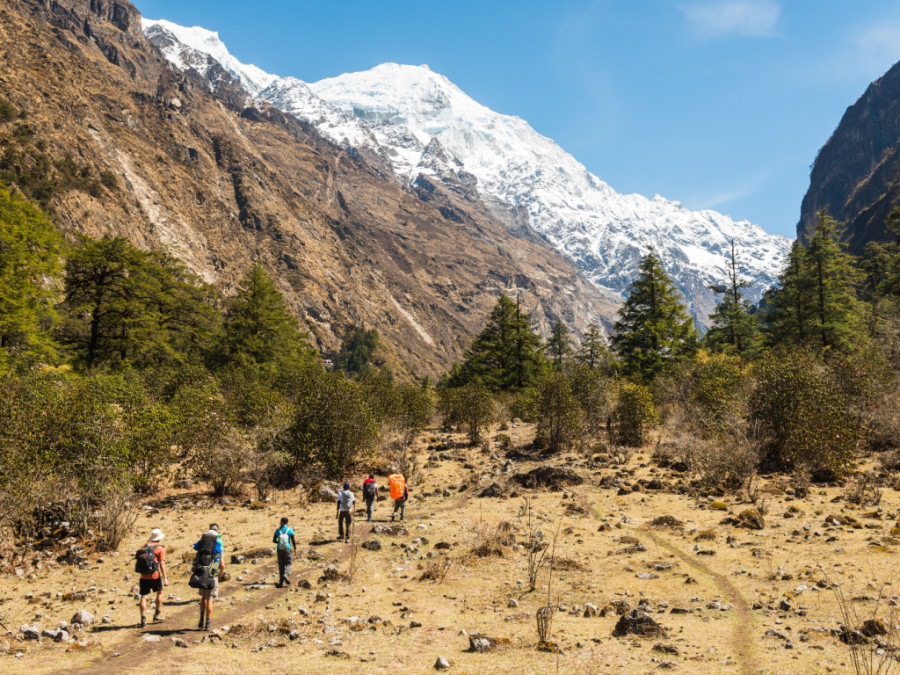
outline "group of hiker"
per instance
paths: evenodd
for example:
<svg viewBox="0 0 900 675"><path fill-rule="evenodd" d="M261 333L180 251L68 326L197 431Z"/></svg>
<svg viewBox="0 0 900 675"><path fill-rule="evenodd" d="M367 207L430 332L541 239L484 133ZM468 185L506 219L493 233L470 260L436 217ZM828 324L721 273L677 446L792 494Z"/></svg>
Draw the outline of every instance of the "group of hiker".
<svg viewBox="0 0 900 675"><path fill-rule="evenodd" d="M225 568L223 543L218 524L211 523L208 529L192 547L196 552L189 585L198 590L200 601L199 629L210 631L214 600L218 598L219 582L224 580ZM135 572L140 574L139 587L140 628L146 627L148 596L156 594L153 622L162 622L163 588L169 585L166 562L166 549L161 543L165 536L161 529L155 528L151 532L146 544L136 552ZM296 542L287 517L283 517L274 533L272 542L276 547L279 580L276 586L280 588L291 584L290 577ZM356 499L349 482L345 482L337 498L338 540L349 543L353 519L352 514ZM409 489L402 474L396 473L388 476L388 487L393 506L391 521L399 514L399 521L404 520L406 502L409 497ZM373 521L375 504L381 491L372 473L361 486L368 522Z"/></svg>

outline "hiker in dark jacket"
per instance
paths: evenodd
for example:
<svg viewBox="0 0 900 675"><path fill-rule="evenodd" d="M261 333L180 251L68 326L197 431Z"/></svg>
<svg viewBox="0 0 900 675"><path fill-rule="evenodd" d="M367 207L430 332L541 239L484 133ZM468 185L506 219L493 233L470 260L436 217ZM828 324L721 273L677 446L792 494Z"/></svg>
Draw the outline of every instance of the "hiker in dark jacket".
<svg viewBox="0 0 900 675"><path fill-rule="evenodd" d="M200 616L198 627L209 632L213 610L213 600L218 598L219 582L223 580L225 567L222 542L217 525L212 524L209 531L203 535L199 541L194 544L194 550L199 552L204 545L207 552L211 543L215 542L212 546L212 556L210 568L210 575L213 580L213 587L209 589L203 588L198 589L200 598Z"/></svg>
<svg viewBox="0 0 900 675"><path fill-rule="evenodd" d="M276 544L279 572L279 582L275 585L280 588L284 585L290 585L290 575L292 566L293 552L296 547L293 529L288 526L288 518L284 516L281 520L281 525L275 532L272 542Z"/></svg>
<svg viewBox="0 0 900 675"><path fill-rule="evenodd" d="M378 498L379 489L377 482L374 478L374 475L370 474L364 482L362 487L363 497L366 505L367 513L367 521L371 522L373 518L373 511L374 505Z"/></svg>

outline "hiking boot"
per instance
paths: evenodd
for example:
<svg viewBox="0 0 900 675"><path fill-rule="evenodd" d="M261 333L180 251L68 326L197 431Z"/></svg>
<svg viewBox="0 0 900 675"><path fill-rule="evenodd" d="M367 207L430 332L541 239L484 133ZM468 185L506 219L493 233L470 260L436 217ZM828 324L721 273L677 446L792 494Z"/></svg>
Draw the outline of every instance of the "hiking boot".
<svg viewBox="0 0 900 675"><path fill-rule="evenodd" d="M211 630L210 623L211 623L210 619L206 619L204 630L208 632L209 631Z"/></svg>
<svg viewBox="0 0 900 675"><path fill-rule="evenodd" d="M198 625L198 629L203 629L204 627L205 622L205 618L203 614L201 614L200 617Z"/></svg>
<svg viewBox="0 0 900 675"><path fill-rule="evenodd" d="M146 626L147 621L146 620L146 616L143 616L142 614L140 621L140 628L145 628Z"/></svg>
<svg viewBox="0 0 900 675"><path fill-rule="evenodd" d="M291 585L291 581L289 579L285 578L283 582L285 586L289 586Z"/></svg>
<svg viewBox="0 0 900 675"><path fill-rule="evenodd" d="M154 613L153 621L156 622L161 622L165 621L165 619L159 611L158 611Z"/></svg>

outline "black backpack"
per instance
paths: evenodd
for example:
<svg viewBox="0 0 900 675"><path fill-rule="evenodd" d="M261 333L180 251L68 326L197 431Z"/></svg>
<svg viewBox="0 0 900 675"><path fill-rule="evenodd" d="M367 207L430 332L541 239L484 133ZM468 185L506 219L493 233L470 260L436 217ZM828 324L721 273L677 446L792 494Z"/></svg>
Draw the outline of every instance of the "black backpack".
<svg viewBox="0 0 900 675"><path fill-rule="evenodd" d="M374 481L364 483L363 488L363 496L368 499L374 498L377 486L377 483Z"/></svg>
<svg viewBox="0 0 900 675"><path fill-rule="evenodd" d="M135 556L135 573L146 575L156 573L159 568L155 553L156 545L152 543L148 543L143 547L137 550Z"/></svg>
<svg viewBox="0 0 900 675"><path fill-rule="evenodd" d="M202 536L200 541L200 545L196 554L194 564L194 569L202 567L207 567L212 564L215 553L215 549L217 541L217 537L207 533Z"/></svg>

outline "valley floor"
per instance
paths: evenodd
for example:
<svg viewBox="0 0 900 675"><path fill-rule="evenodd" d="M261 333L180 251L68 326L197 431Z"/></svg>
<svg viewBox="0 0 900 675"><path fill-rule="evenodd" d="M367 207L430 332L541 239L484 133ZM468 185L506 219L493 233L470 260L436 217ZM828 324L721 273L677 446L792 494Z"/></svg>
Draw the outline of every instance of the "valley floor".
<svg viewBox="0 0 900 675"><path fill-rule="evenodd" d="M197 491L176 491L146 506L119 554L91 554L85 567L43 564L0 577L0 616L10 649L0 657L0 670L11 673L128 673L141 671L240 673L431 672L439 655L449 660L451 673L650 673L665 669L693 673L853 673L850 649L838 639L842 621L835 582L860 621L890 612L899 541L890 534L900 506L899 493L887 489L879 509L858 509L846 503L839 488L814 488L806 499L794 499L774 480L766 482L757 505L766 513L763 530L750 530L721 522L754 506L730 498L718 503L678 493L688 478L651 462L649 451L620 461L604 454L543 459L491 448L467 447L462 436L432 430L420 441L429 460L413 489L405 524L395 535L373 532L373 526L390 526L388 502L379 502L374 525L357 513L353 544L338 543L334 504L306 502L307 492L285 491L266 504L223 503ZM197 630L196 594L187 584L193 543L212 520L221 525L227 555L246 554L245 563L228 565L232 579L222 585L211 634ZM155 526L164 530L172 583L166 590L165 622L138 629L132 554ZM300 550L290 589L275 589L275 558L252 559L247 553L270 544L280 516L290 516ZM21 624L53 627L85 608L98 619L75 643L25 642L14 635ZM554 565L540 574L536 591L528 592L525 504L527 499L551 549ZM511 477L544 464L566 466L586 479L583 485L554 489L520 488ZM612 637L620 608L642 604L667 633L666 638ZM549 599L555 609L551 637L562 653L539 652L535 614ZM505 639L489 653L468 652L472 634ZM445 558L451 562L445 579L421 580L423 572ZM515 448L532 430L523 424L510 430ZM330 581L319 579L333 562L343 578ZM498 546L501 554L480 558L473 548ZM651 525L659 516L674 516L675 526ZM380 551L358 546L375 538ZM478 496L493 484L495 496Z"/></svg>

